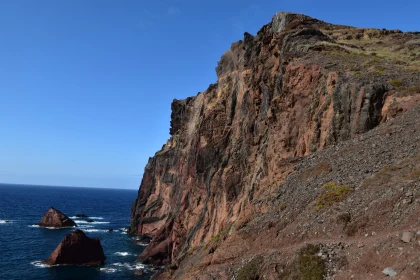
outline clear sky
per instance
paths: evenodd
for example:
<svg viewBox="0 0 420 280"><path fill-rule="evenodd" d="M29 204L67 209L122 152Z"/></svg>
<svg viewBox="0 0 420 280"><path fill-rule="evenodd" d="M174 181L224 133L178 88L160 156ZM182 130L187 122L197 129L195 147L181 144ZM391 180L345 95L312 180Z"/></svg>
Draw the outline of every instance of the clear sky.
<svg viewBox="0 0 420 280"><path fill-rule="evenodd" d="M169 139L170 104L174 98L180 99L195 95L216 81L215 68L220 57L229 47L231 43L242 38L245 31L255 34L262 25L268 23L276 11L291 11L306 14L329 22L356 26L408 30L419 30L420 3L416 0L382 1L357 0L351 1L283 1L217 0L209 1L187 0L145 1L133 0L0 0L0 182L11 183L120 188L138 188L146 161Z"/></svg>

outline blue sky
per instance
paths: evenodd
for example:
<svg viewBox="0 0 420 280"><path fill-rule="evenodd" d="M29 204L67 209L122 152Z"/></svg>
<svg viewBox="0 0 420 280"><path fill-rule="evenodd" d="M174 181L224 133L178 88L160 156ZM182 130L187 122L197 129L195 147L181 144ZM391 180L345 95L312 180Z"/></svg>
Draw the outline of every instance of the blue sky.
<svg viewBox="0 0 420 280"><path fill-rule="evenodd" d="M245 31L255 34L262 25L268 23L276 11L290 11L302 13L330 22L356 26L408 30L419 30L418 13L420 6L416 1L352 1L345 5L336 1L218 1L177 0L167 1L101 0L5 0L0 3L0 182L15 183L118 188L138 188L146 161L165 143L169 136L170 104L174 98L180 99L195 95L216 81L215 68L220 57L229 47L231 43L242 38Z"/></svg>

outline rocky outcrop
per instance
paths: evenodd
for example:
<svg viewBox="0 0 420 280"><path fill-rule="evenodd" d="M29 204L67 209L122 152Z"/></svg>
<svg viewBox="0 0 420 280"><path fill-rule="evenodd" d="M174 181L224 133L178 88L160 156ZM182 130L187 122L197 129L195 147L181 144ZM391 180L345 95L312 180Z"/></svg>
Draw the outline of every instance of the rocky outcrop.
<svg viewBox="0 0 420 280"><path fill-rule="evenodd" d="M73 233L67 234L54 251L47 260L44 261L45 264L52 265L99 265L103 264L106 259L101 244L100 239L96 238L91 238L87 237L83 231L79 230L75 230Z"/></svg>
<svg viewBox="0 0 420 280"><path fill-rule="evenodd" d="M64 228L69 227L77 227L76 223L71 219L67 216L58 210L52 207L44 214L44 215L42 219L38 224L39 226L46 227Z"/></svg>
<svg viewBox="0 0 420 280"><path fill-rule="evenodd" d="M167 239L159 242L156 240L150 245L147 247L145 249L139 257L138 260L143 263L148 264L161 265L170 264L170 257L172 250L173 244L171 238L167 238Z"/></svg>
<svg viewBox="0 0 420 280"><path fill-rule="evenodd" d="M188 280L187 274L194 272L193 267L203 275L206 266L221 266L217 278L229 279L234 275L224 263L240 267L245 256L250 258L277 250L284 252L297 251L298 247L284 249L291 244L305 242L317 237L302 231L302 236L295 236L296 230L309 222L303 218L313 214L304 210L316 200L326 182L314 180L336 168L345 169L325 161L305 167L306 172L300 181L289 181L298 172L304 172L298 165L300 161L324 150L353 140L417 106L419 102L420 68L417 62L420 56L412 44L420 39L420 34L332 25L307 16L290 13L279 13L254 36L245 32L243 40L232 44L231 49L223 55L216 69L219 80L205 91L184 100L174 100L172 104L170 139L146 165L138 196L132 207L130 233L153 236L152 242L140 257L140 261L164 263L170 262L175 269L160 279L178 278ZM363 179L347 172L339 181L347 175L353 187ZM248 226L253 221L258 235L249 233ZM267 271L281 271L280 261L278 267L266 267ZM279 236L284 239L273 245L267 244ZM262 217L277 217L267 225ZM303 224L291 223L301 215ZM406 52L414 52L414 60L407 57ZM383 167L386 159L379 159L377 165ZM252 246L257 240L266 247ZM275 216L287 208L287 215ZM312 180L318 183L305 187ZM338 179L333 176L328 179L332 181ZM268 238L259 238L260 233ZM277 232L268 231L274 227Z"/></svg>

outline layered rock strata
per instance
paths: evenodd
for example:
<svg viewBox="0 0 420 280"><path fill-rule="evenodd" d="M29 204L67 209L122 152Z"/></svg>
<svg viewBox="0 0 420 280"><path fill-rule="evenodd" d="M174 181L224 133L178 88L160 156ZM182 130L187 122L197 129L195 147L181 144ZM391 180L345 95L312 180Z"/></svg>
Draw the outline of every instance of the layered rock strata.
<svg viewBox="0 0 420 280"><path fill-rule="evenodd" d="M263 255L262 266L265 272L270 271L275 280L288 265L275 258L269 258L278 264L274 268L266 263L266 255L278 253L292 258L302 244L313 241L322 230L316 223L312 229L304 227L310 222L304 217L325 215L323 211L342 202L322 187L331 180L333 189L345 193L340 199L352 199L365 177L350 173L334 176L331 171L339 174L346 166L335 166L337 158L304 165L299 162L323 150L358 139L364 134L416 107L420 101L420 58L420 33L406 33L396 30L363 29L331 24L303 15L288 13L277 13L271 22L263 27L255 37L245 32L243 40L235 43L222 57L216 69L219 80L205 91L184 100L174 100L172 104L170 139L149 161L145 169L138 196L132 207L130 233L153 236L152 242L139 258L140 261L159 264L171 264L172 269L161 278L193 279L201 275L202 279L214 268L214 276L223 279L231 278L243 264L242 259L252 260L257 256ZM366 164L369 171L362 175L375 173L398 158L397 154L371 161L353 163L354 166ZM358 223L357 213L351 213L347 221L343 205L341 210L327 217L342 214L343 221ZM332 223L330 229L344 236L346 229L341 228L341 224ZM331 196L325 205L316 199ZM269 239L261 239L258 234L267 235ZM308 181L318 182L306 188ZM301 174L298 181L293 181L297 173ZM356 232L365 225L355 225ZM272 245L266 243L282 237ZM258 235L248 232L251 227ZM344 180L347 185L340 185Z"/></svg>

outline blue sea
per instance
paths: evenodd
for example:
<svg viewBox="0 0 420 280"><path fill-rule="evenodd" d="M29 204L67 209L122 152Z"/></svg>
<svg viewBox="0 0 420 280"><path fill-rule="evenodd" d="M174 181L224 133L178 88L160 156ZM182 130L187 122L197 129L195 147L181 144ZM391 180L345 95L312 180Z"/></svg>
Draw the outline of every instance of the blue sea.
<svg viewBox="0 0 420 280"><path fill-rule="evenodd" d="M131 205L138 193L134 190L38 186L0 184L0 279L143 279L149 279L154 272L151 268L136 262L137 257L145 247L136 240L136 236L128 235L125 228L129 226ZM104 265L99 267L49 267L41 264L40 261L47 259L67 233L71 232L75 229L55 229L41 228L35 225L42 219L43 215L50 207L54 207L75 220L79 227L90 237L99 237L107 259ZM85 214L96 222L88 223L83 219L73 217L79 213ZM143 275L139 275L141 270L145 270ZM113 228L113 232L107 231Z"/></svg>

